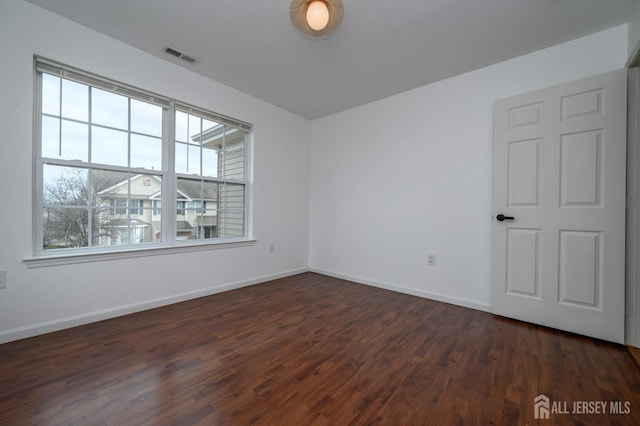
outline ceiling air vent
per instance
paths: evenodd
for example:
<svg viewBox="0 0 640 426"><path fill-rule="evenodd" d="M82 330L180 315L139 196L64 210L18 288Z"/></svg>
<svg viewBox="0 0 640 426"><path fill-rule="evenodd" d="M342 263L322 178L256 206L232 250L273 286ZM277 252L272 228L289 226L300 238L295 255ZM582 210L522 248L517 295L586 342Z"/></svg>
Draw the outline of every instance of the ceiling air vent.
<svg viewBox="0 0 640 426"><path fill-rule="evenodd" d="M193 64L199 61L198 60L198 59L171 48L166 46L165 51L165 52L180 59L190 63Z"/></svg>

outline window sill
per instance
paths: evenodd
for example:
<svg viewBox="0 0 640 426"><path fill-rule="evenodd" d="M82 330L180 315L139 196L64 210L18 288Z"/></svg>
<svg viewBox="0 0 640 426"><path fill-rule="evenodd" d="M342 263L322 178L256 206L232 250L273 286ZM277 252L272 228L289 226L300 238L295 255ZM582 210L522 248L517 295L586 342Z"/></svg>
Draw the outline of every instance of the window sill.
<svg viewBox="0 0 640 426"><path fill-rule="evenodd" d="M73 264L134 258L192 252L250 246L255 245L256 240L252 239L243 239L241 240L233 240L211 243L188 243L170 246L160 246L129 248L131 247L124 248L120 250L111 250L107 252L101 252L97 251L53 254L45 254L22 260L29 269Z"/></svg>

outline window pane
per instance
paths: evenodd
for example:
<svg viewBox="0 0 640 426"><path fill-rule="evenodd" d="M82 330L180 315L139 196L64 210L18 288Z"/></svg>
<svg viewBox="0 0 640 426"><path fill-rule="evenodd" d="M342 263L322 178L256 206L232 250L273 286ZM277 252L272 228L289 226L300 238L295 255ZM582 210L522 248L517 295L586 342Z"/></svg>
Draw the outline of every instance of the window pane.
<svg viewBox="0 0 640 426"><path fill-rule="evenodd" d="M217 229L218 225L217 220L217 211L213 209L207 209L203 210L199 210L197 214L194 214L192 223L193 233L193 238L198 239L205 239L218 238L218 233Z"/></svg>
<svg viewBox="0 0 640 426"><path fill-rule="evenodd" d="M222 210L218 212L219 216L219 228L218 230L219 238L236 238L244 236L244 210Z"/></svg>
<svg viewBox="0 0 640 426"><path fill-rule="evenodd" d="M142 133L153 136L162 137L162 107L133 99L131 99L131 131Z"/></svg>
<svg viewBox="0 0 640 426"><path fill-rule="evenodd" d="M43 116L42 119L42 127L41 131L42 135L42 157L59 158L60 154L60 120L61 119Z"/></svg>
<svg viewBox="0 0 640 426"><path fill-rule="evenodd" d="M161 208L161 200L154 199L153 201L152 199L152 214L154 218L153 220L156 220L156 216L160 216L162 211Z"/></svg>
<svg viewBox="0 0 640 426"><path fill-rule="evenodd" d="M129 173L98 171L96 179L100 188L96 202L100 207L100 220L98 228L100 236L100 245L114 245L147 243L160 241L162 228L161 211L154 211L154 206L150 197L154 196L160 198L162 186L160 177L149 175L136 175L129 177Z"/></svg>
<svg viewBox="0 0 640 426"><path fill-rule="evenodd" d="M47 74L42 74L42 113L58 116L60 115L60 78Z"/></svg>
<svg viewBox="0 0 640 426"><path fill-rule="evenodd" d="M203 145L213 148L222 148L224 141L224 126L220 124L207 120L203 120L203 125L206 126L203 135Z"/></svg>
<svg viewBox="0 0 640 426"><path fill-rule="evenodd" d="M212 147L204 146L202 152L202 175L208 177L218 177L218 161L219 151L217 147L213 148Z"/></svg>
<svg viewBox="0 0 640 426"><path fill-rule="evenodd" d="M218 223L217 210L217 204L220 185L219 183L185 179L178 179L178 186L179 196L188 201L183 201L184 209L180 211L184 214L178 217L177 222L177 227L182 230L176 236L187 236L191 239L217 238L217 227ZM190 229L190 233L186 232Z"/></svg>
<svg viewBox="0 0 640 426"><path fill-rule="evenodd" d="M159 237L159 231L152 224L141 221L135 218L127 218L115 217L109 214L108 211L102 211L100 216L99 235L99 246L111 246L126 245L148 243L156 241L156 233Z"/></svg>
<svg viewBox="0 0 640 426"><path fill-rule="evenodd" d="M220 238L232 238L244 236L245 229L244 228L244 209L245 189L244 185L238 184L231 184L227 183L220 186L219 219L219 227L218 232Z"/></svg>
<svg viewBox="0 0 640 426"><path fill-rule="evenodd" d="M91 178L92 186L96 194L92 201L92 205L101 208L108 208L115 214L126 214L127 200L130 192L129 173L125 172L98 170L92 170ZM123 209L115 209L115 207L123 207Z"/></svg>
<svg viewBox="0 0 640 426"><path fill-rule="evenodd" d="M161 180L159 176L145 175L138 175L130 176L127 172L94 171L98 193L96 203L100 212L100 220L97 228L100 236L100 245L111 245L134 244L159 241L161 237L161 212L157 210L154 212L151 196L161 197Z"/></svg>
<svg viewBox="0 0 640 426"><path fill-rule="evenodd" d="M63 117L69 118L86 122L88 121L89 89L86 85L63 79L62 82L62 104L61 108Z"/></svg>
<svg viewBox="0 0 640 426"><path fill-rule="evenodd" d="M96 163L123 166L127 166L128 160L128 136L127 132L113 130L92 126L92 151L91 162Z"/></svg>
<svg viewBox="0 0 640 426"><path fill-rule="evenodd" d="M188 142L189 138L188 133L188 114L180 111L176 111L175 116L175 137L176 141L184 142Z"/></svg>
<svg viewBox="0 0 640 426"><path fill-rule="evenodd" d="M162 242L162 216L160 208L156 210L152 209L152 218L150 230L151 232L150 237L152 240L151 242Z"/></svg>
<svg viewBox="0 0 640 426"><path fill-rule="evenodd" d="M89 198L91 194L89 182L89 170L84 168L67 167L59 166L45 165L43 171L43 202L45 206L88 206Z"/></svg>
<svg viewBox="0 0 640 426"><path fill-rule="evenodd" d="M245 189L244 185L236 184L231 184L227 183L220 186L220 208L225 210L232 209L244 209L244 204L245 196L244 189Z"/></svg>
<svg viewBox="0 0 640 426"><path fill-rule="evenodd" d="M190 174L200 175L201 171L201 166L200 168L201 161L200 154L202 149L198 146L188 145L188 169L187 173Z"/></svg>
<svg viewBox="0 0 640 426"><path fill-rule="evenodd" d="M66 120L61 120L62 130L62 150L60 158L71 160L88 161L88 125Z"/></svg>
<svg viewBox="0 0 640 426"><path fill-rule="evenodd" d="M215 138L218 133L221 126L219 123L206 119L202 119L203 144L205 143L213 138Z"/></svg>
<svg viewBox="0 0 640 426"><path fill-rule="evenodd" d="M224 172L222 177L226 179L244 180L245 177L244 172L245 159L244 154L244 149L241 148L236 150L230 151L225 151L223 157L223 164L222 168Z"/></svg>
<svg viewBox="0 0 640 426"><path fill-rule="evenodd" d="M155 200L159 203L161 199L161 195L162 185L161 176L151 175L136 175L132 177L131 184L131 198L142 200ZM151 205L147 206L145 201L145 208L151 207Z"/></svg>
<svg viewBox="0 0 640 426"><path fill-rule="evenodd" d="M203 182L199 180L187 179L177 179L178 200L178 205L176 221L176 237L178 240L185 239L198 239L205 238L203 230L204 223L208 226L215 225L215 210L218 188L218 184L210 182Z"/></svg>
<svg viewBox="0 0 640 426"><path fill-rule="evenodd" d="M204 181L203 184L203 190L202 197L204 209L202 215L198 219L199 230L200 230L199 236L204 239L211 238L218 238L218 201L221 185L217 183L209 182Z"/></svg>
<svg viewBox="0 0 640 426"><path fill-rule="evenodd" d="M206 209L218 209L218 201L221 185L217 183L204 181L202 185L202 200L206 202Z"/></svg>
<svg viewBox="0 0 640 426"><path fill-rule="evenodd" d="M131 167L141 167L153 170L161 170L162 142L160 138L143 136L134 134L131 134Z"/></svg>
<svg viewBox="0 0 640 426"><path fill-rule="evenodd" d="M201 120L199 117L192 115L188 115L189 133L189 139L186 141L193 144L200 144L201 140Z"/></svg>
<svg viewBox="0 0 640 426"><path fill-rule="evenodd" d="M46 207L43 213L43 250L77 247L88 247L90 236L88 231L89 227L89 210L85 208L62 208Z"/></svg>
<svg viewBox="0 0 640 426"><path fill-rule="evenodd" d="M201 150L200 146L201 134L201 119L196 116L176 111L176 139L188 143L188 145L181 143L176 143L175 151L175 171L179 173L201 175Z"/></svg>
<svg viewBox="0 0 640 426"><path fill-rule="evenodd" d="M176 237L177 240L189 240L194 238L194 228L191 221L189 221L190 213L186 207L187 203L184 192L197 192L198 188L199 182L189 181L181 179L178 179L178 192L177 211L175 227Z"/></svg>
<svg viewBox="0 0 640 426"><path fill-rule="evenodd" d="M245 180L244 167L245 159L244 155L245 151L245 132L234 128L225 128L225 134L224 153L222 156L222 163L221 168L223 171L222 177L228 179Z"/></svg>
<svg viewBox="0 0 640 426"><path fill-rule="evenodd" d="M128 128L128 98L123 96L96 88L92 88L91 96L92 106L92 123L127 130Z"/></svg>
<svg viewBox="0 0 640 426"><path fill-rule="evenodd" d="M186 144L176 143L175 146L175 173L181 173L186 174L188 171L188 149Z"/></svg>
<svg viewBox="0 0 640 426"><path fill-rule="evenodd" d="M202 189L202 184L201 180L177 178L177 188L178 194L176 199L181 200L189 201L201 199Z"/></svg>

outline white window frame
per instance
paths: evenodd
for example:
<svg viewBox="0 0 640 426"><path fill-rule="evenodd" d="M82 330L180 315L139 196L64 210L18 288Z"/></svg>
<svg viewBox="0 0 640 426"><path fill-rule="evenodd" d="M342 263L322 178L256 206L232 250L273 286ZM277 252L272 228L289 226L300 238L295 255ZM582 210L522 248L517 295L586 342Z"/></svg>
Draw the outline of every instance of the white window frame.
<svg viewBox="0 0 640 426"><path fill-rule="evenodd" d="M29 267L34 267L99 260L110 258L130 257L133 252L137 255L160 254L178 251L189 251L242 245L256 243L252 238L252 159L253 136L251 124L136 88L37 56L34 56L35 87L34 100L34 168L33 205L33 248L32 257L24 260ZM135 99L161 106L163 111L162 152L162 170L151 173L162 178L162 199L160 208L162 217L162 241L149 243L114 246L101 246L44 250L43 245L44 238L43 221L44 202L43 197L43 169L45 164L73 167L96 168L95 163L46 158L42 158L42 72ZM175 122L176 102L180 105L180 110L188 109L227 126L233 127L245 133L244 178L240 183L244 186L244 236L235 238L180 241L176 238L176 228L177 178L184 176L175 172L174 164L175 158ZM133 173L146 173L148 170L117 166L99 167L103 169Z"/></svg>

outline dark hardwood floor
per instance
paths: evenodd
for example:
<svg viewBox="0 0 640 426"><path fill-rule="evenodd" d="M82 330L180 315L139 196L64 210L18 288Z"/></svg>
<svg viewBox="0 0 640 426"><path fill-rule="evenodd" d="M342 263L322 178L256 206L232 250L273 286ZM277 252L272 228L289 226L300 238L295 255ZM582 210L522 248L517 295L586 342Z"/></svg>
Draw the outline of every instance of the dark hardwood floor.
<svg viewBox="0 0 640 426"><path fill-rule="evenodd" d="M417 424L447 425L452 424L640 424L640 370L622 346L497 317L490 314L361 285L310 273L15 342L0 345L0 425L81 425L194 424L211 425L280 424L284 425ZM534 398L542 393L558 404L565 401L570 412L575 401L614 401L629 402L630 414L551 414L550 420L534 420Z"/></svg>

